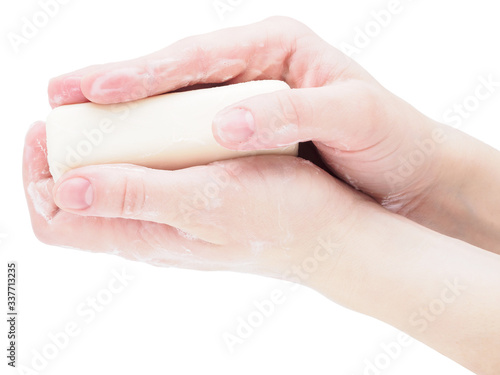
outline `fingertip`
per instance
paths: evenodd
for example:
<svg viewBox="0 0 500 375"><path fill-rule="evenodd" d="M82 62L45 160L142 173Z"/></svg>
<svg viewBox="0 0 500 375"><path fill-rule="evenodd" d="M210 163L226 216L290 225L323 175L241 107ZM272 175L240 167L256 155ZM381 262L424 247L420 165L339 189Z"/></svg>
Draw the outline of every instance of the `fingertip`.
<svg viewBox="0 0 500 375"><path fill-rule="evenodd" d="M49 81L48 88L48 93L49 103L53 109L61 105L83 103L88 101L88 100L81 90L81 75L72 76L74 75L70 75L68 76L62 76L53 78Z"/></svg>
<svg viewBox="0 0 500 375"><path fill-rule="evenodd" d="M217 142L224 147L231 149L240 149L243 147L251 147L251 143L249 143L255 132L255 121L253 113L248 109L240 107L223 109L213 118L212 128L213 134Z"/></svg>
<svg viewBox="0 0 500 375"><path fill-rule="evenodd" d="M54 77L56 78L51 78L48 83L47 93L48 95L48 100L51 107L53 109L61 105L61 99L60 101L61 96L59 93L59 81L58 77Z"/></svg>
<svg viewBox="0 0 500 375"><path fill-rule="evenodd" d="M46 132L45 122L43 121L38 120L31 124L29 127L25 137L25 145L28 145L33 146L40 143L41 139L45 144Z"/></svg>
<svg viewBox="0 0 500 375"><path fill-rule="evenodd" d="M95 80L96 80L96 76L95 73L90 73L92 74L88 74L81 78L80 85L80 89L83 95L87 98L92 102L94 102L100 104L98 98L93 97L92 92L92 86Z"/></svg>
<svg viewBox="0 0 500 375"><path fill-rule="evenodd" d="M41 121L37 121L30 126L25 138L25 144L23 152L23 178L26 183L31 181L36 182L40 180L46 179L51 177L47 160L46 134L45 123Z"/></svg>

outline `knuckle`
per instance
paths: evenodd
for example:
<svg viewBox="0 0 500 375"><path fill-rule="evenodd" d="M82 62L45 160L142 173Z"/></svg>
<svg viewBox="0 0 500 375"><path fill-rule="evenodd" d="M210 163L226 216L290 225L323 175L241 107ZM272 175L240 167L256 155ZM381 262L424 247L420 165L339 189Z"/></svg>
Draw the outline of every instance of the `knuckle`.
<svg viewBox="0 0 500 375"><path fill-rule="evenodd" d="M135 178L128 176L124 180L122 186L122 193L119 202L119 211L121 217L134 218L140 216L144 211L146 203L146 192L145 188L144 183L141 178Z"/></svg>
<svg viewBox="0 0 500 375"><path fill-rule="evenodd" d="M273 117L272 122L275 122L278 127L289 124L299 125L301 120L301 110L295 100L291 92L286 91L277 97L279 111L277 115Z"/></svg>
<svg viewBox="0 0 500 375"><path fill-rule="evenodd" d="M299 124L301 118L302 108L299 108L298 104L295 99L295 98L292 93L293 92L287 92L286 97L285 95L286 101L286 107L284 108L284 112L285 116L289 119L290 118L292 119L294 124Z"/></svg>

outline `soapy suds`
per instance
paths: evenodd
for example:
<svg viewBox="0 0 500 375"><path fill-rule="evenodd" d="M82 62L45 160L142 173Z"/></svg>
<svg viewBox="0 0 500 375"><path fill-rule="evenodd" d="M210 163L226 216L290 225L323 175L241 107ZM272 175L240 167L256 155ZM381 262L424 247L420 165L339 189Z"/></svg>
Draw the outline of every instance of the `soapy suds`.
<svg viewBox="0 0 500 375"><path fill-rule="evenodd" d="M192 241L200 239L196 236L192 234L185 232L182 230L178 228L176 228L178 234L182 237L186 239ZM187 251L190 253L191 253L191 251Z"/></svg>
<svg viewBox="0 0 500 375"><path fill-rule="evenodd" d="M142 71L137 67L129 67L127 68L122 68L110 71L103 75L96 78L93 83L91 89L91 95L95 97L96 96L108 95L111 93L124 93L124 87L119 87L111 88L107 89L102 87L106 83L116 77L132 79L140 77Z"/></svg>
<svg viewBox="0 0 500 375"><path fill-rule="evenodd" d="M42 151L44 154L45 158L47 158L47 151L46 147L43 147L45 146L41 144L40 139L37 139L37 143L39 147Z"/></svg>
<svg viewBox="0 0 500 375"><path fill-rule="evenodd" d="M299 130L299 128L297 124L292 123L288 123L281 126L276 129L274 129L274 133L277 134L283 135L284 134L294 134L292 135L298 134Z"/></svg>
<svg viewBox="0 0 500 375"><path fill-rule="evenodd" d="M394 194L390 194L381 200L380 204L385 208L393 212L396 212L400 214L404 214L404 212L400 212L401 208L404 206L404 202L405 194L401 193L398 193Z"/></svg>
<svg viewBox="0 0 500 375"><path fill-rule="evenodd" d="M53 218L53 214L54 207L49 198L51 194L48 190L48 184L51 180L45 180L37 183L31 182L28 187L27 190L32 202L34 208L36 212L44 218L49 225ZM42 195L41 189L45 189Z"/></svg>
<svg viewBox="0 0 500 375"><path fill-rule="evenodd" d="M60 106L62 104L65 97L62 96L64 95L59 94L55 94L51 99L52 103L57 106Z"/></svg>
<svg viewBox="0 0 500 375"><path fill-rule="evenodd" d="M62 92L60 94L56 94L50 98L51 103L57 106L59 106L63 104L67 98L69 98L76 95L73 94L78 94L81 96L80 90L80 85L78 84L74 86L73 85L69 85L63 84L61 88Z"/></svg>
<svg viewBox="0 0 500 375"><path fill-rule="evenodd" d="M247 64L244 60L240 59L222 59L217 61L217 63L212 66L212 68L205 73L205 78L209 79L226 72L231 70L232 74L230 75L235 76L245 69ZM226 77L229 73L225 73Z"/></svg>

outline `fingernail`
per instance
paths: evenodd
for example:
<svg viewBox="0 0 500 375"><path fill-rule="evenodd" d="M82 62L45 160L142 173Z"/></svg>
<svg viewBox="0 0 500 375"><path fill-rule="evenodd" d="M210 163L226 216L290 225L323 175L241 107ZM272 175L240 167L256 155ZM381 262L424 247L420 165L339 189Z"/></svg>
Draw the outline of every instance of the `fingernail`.
<svg viewBox="0 0 500 375"><path fill-rule="evenodd" d="M255 131L255 123L253 115L250 111L243 109L232 109L228 111L220 113L215 117L214 122L217 133L222 141L232 143L240 143L248 141L251 138Z"/></svg>
<svg viewBox="0 0 500 375"><path fill-rule="evenodd" d="M62 209L81 210L89 208L93 201L93 187L87 179L77 177L64 181L58 188L56 194L56 202Z"/></svg>

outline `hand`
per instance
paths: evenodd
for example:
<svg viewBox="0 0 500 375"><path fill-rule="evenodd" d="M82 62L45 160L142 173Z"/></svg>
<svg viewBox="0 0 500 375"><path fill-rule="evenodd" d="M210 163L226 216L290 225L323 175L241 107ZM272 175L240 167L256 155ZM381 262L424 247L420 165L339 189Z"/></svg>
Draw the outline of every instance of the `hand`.
<svg viewBox="0 0 500 375"><path fill-rule="evenodd" d="M221 145L231 149L273 148L298 142L312 140L330 170L354 187L372 196L383 206L438 231L490 249L496 247L499 231L486 231L487 226L478 216L489 222L489 202L473 217L461 206L465 200L477 203L476 187L467 188L471 167L478 164L469 156L482 154L484 145L451 128L431 120L385 89L360 66L321 39L303 24L288 18L274 17L255 24L184 39L156 53L133 60L90 67L52 79L49 86L49 96L52 106L89 101L100 103L115 103L133 100L176 90L184 87L225 83L229 84L260 79L282 79L295 89L257 96L236 104L221 112L214 120L214 136ZM472 222L478 225L465 232L462 227Z"/></svg>
<svg viewBox="0 0 500 375"><path fill-rule="evenodd" d="M318 246L318 238L325 236L335 249L330 258L336 258L353 243L351 236L357 238L359 233L351 234L359 211L365 206L377 206L373 201L349 188L308 161L290 156L260 156L224 161L177 171L160 171L132 165L111 165L89 166L66 172L55 185L49 171L46 156L45 124L37 122L27 135L24 158L24 184L34 231L38 238L46 243L120 255L126 258L158 265L214 270L233 270L286 278L291 265L299 263Z"/></svg>

